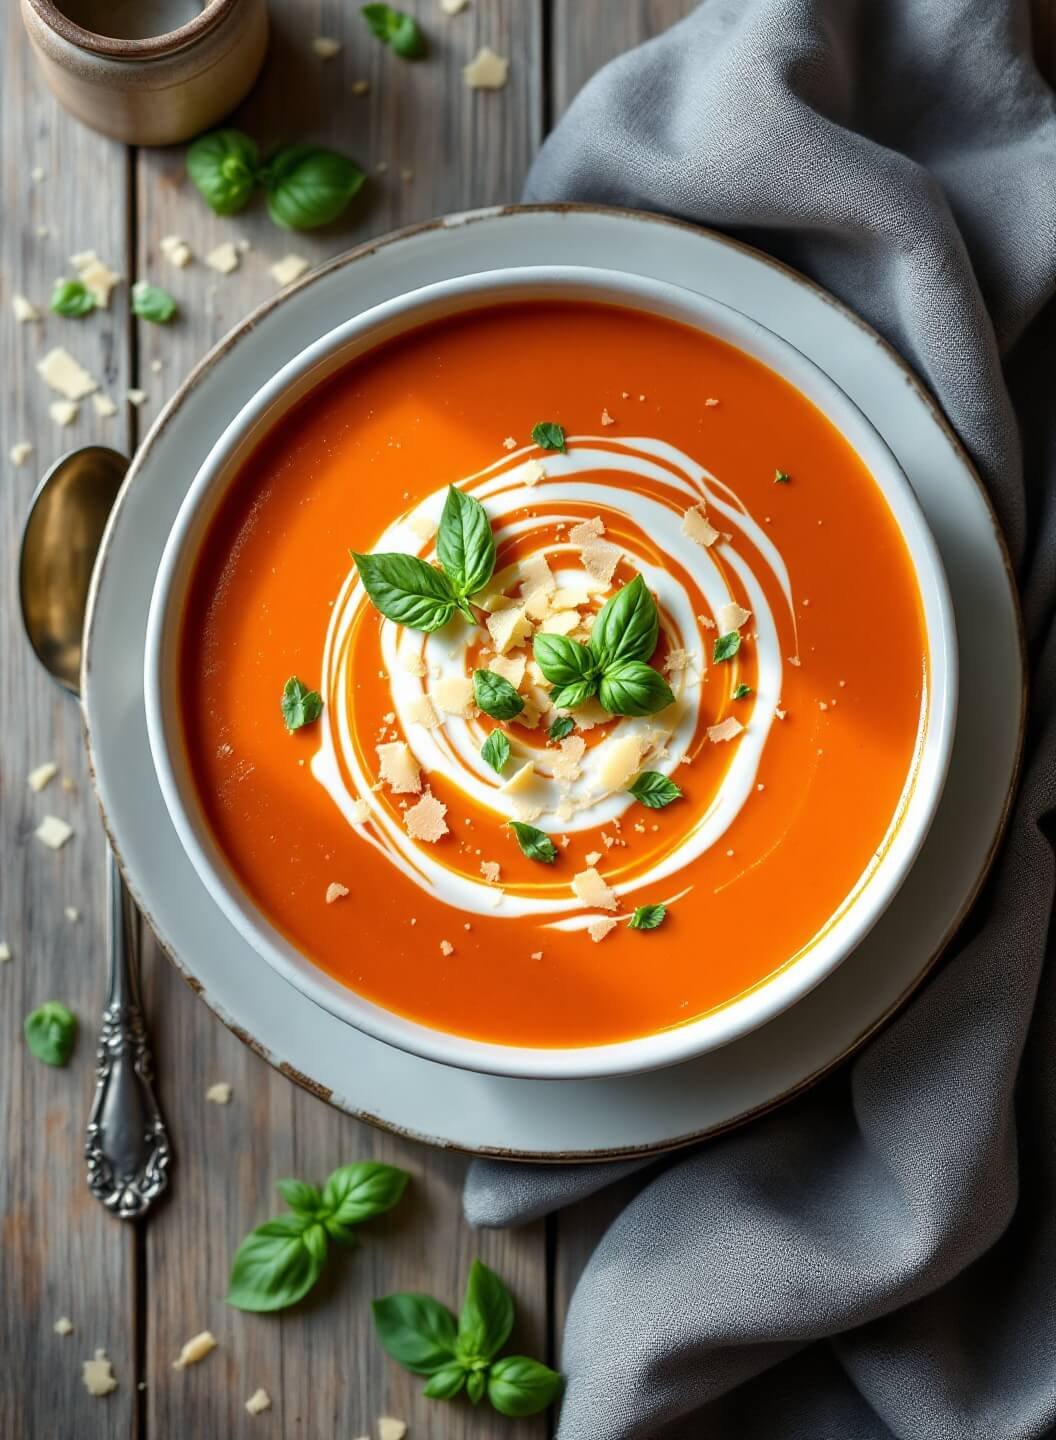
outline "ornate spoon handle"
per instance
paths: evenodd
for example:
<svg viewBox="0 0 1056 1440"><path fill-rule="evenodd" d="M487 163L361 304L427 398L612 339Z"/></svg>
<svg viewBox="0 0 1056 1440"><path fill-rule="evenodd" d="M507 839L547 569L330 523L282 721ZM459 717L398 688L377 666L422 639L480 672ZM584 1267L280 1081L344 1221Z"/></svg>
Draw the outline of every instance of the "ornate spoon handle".
<svg viewBox="0 0 1056 1440"><path fill-rule="evenodd" d="M88 1184L93 1194L115 1215L129 1220L145 1215L167 1186L171 1151L166 1127L153 1091L151 1056L139 1001L138 978L139 963L137 927L127 924L126 894L116 862L108 846L108 986L97 1050L97 1083L87 1127L85 1148Z"/></svg>

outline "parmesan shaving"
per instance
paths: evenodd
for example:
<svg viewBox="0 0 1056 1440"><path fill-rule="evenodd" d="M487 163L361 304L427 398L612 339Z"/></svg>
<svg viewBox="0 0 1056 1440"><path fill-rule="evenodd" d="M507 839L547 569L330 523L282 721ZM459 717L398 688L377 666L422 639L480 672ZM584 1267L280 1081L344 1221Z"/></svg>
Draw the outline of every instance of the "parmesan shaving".
<svg viewBox="0 0 1056 1440"><path fill-rule="evenodd" d="M349 894L348 888L339 882L331 882L328 886L325 893L325 904L330 905Z"/></svg>
<svg viewBox="0 0 1056 1440"><path fill-rule="evenodd" d="M428 730L436 729L441 725L442 721L435 708L429 695L420 695L412 698L407 705L407 717L413 723L418 724Z"/></svg>
<svg viewBox="0 0 1056 1440"><path fill-rule="evenodd" d="M714 743L729 741L738 736L743 731L744 727L740 721L734 717L730 716L717 724L708 727L706 732L708 740Z"/></svg>
<svg viewBox="0 0 1056 1440"><path fill-rule="evenodd" d="M750 611L733 602L721 605L716 618L720 634L724 635L740 629L752 615Z"/></svg>
<svg viewBox="0 0 1056 1440"><path fill-rule="evenodd" d="M361 798L354 801L350 810L350 819L351 823L356 825L365 823L370 817L371 812L369 804L366 800Z"/></svg>
<svg viewBox="0 0 1056 1440"><path fill-rule="evenodd" d="M56 762L46 761L31 771L27 777L28 784L34 792L39 792L47 786L59 771Z"/></svg>
<svg viewBox="0 0 1056 1440"><path fill-rule="evenodd" d="M210 1103L220 1105L226 1105L230 1103L233 1093L231 1084L227 1082L217 1082L208 1087L205 1099Z"/></svg>
<svg viewBox="0 0 1056 1440"><path fill-rule="evenodd" d="M28 298L21 294L15 293L12 297L12 308L16 321L21 324L31 323L40 320L41 316L39 311Z"/></svg>
<svg viewBox="0 0 1056 1440"><path fill-rule="evenodd" d="M585 568L591 576L606 585L610 584L623 552L612 543L602 540L592 540L580 548L580 554Z"/></svg>
<svg viewBox="0 0 1056 1440"><path fill-rule="evenodd" d="M280 287L285 287L295 282L310 268L310 262L303 257L290 253L269 267L269 273Z"/></svg>
<svg viewBox="0 0 1056 1440"><path fill-rule="evenodd" d="M574 892L583 904L605 910L615 911L618 906L618 897L593 866L573 876L571 884Z"/></svg>
<svg viewBox="0 0 1056 1440"><path fill-rule="evenodd" d="M55 1323L53 1327L55 1333L64 1337L72 1333L74 1328L68 1317L62 1316Z"/></svg>
<svg viewBox="0 0 1056 1440"><path fill-rule="evenodd" d="M162 236L159 245L162 255L177 268L185 268L190 262L193 257L190 247L181 237L174 235Z"/></svg>
<svg viewBox="0 0 1056 1440"><path fill-rule="evenodd" d="M610 917L605 917L597 920L588 925L587 931L592 941L598 943L608 936L619 922Z"/></svg>
<svg viewBox="0 0 1056 1440"><path fill-rule="evenodd" d="M54 422L61 427L65 428L75 420L79 412L78 402L66 400L59 400L49 404L49 414Z"/></svg>
<svg viewBox="0 0 1056 1440"><path fill-rule="evenodd" d="M611 738L602 745L598 777L599 786L607 793L625 789L628 782L636 773L640 766L643 753L651 741L640 735Z"/></svg>
<svg viewBox="0 0 1056 1440"><path fill-rule="evenodd" d="M102 418L110 418L116 414L118 408L115 402L107 395L100 393L94 393L91 398L95 413Z"/></svg>
<svg viewBox="0 0 1056 1440"><path fill-rule="evenodd" d="M487 621L487 627L499 654L504 654L527 639L532 634L532 626L525 613L523 607L516 607L491 614Z"/></svg>
<svg viewBox="0 0 1056 1440"><path fill-rule="evenodd" d="M83 256L70 257L78 272L78 277L92 296L99 308L108 308L111 293L122 277L113 271L92 252L86 252Z"/></svg>
<svg viewBox="0 0 1056 1440"><path fill-rule="evenodd" d="M474 709L474 687L471 679L463 676L450 676L442 679L436 683L430 693L435 706L444 713L466 718Z"/></svg>
<svg viewBox="0 0 1056 1440"><path fill-rule="evenodd" d="M48 386L70 401L80 400L99 388L98 384L84 368L63 347L56 347L49 351L37 364L37 370Z"/></svg>
<svg viewBox="0 0 1056 1440"><path fill-rule="evenodd" d="M421 678L427 674L427 666L425 660L420 654L408 653L401 658L401 668L408 674Z"/></svg>
<svg viewBox="0 0 1056 1440"><path fill-rule="evenodd" d="M93 1359L82 1363L82 1377L85 1388L92 1397L102 1397L117 1389L117 1381L113 1373L112 1364L106 1354L105 1350L97 1349Z"/></svg>
<svg viewBox="0 0 1056 1440"><path fill-rule="evenodd" d="M719 532L714 529L706 518L702 507L698 505L687 510L683 516L682 533L697 544L705 548L712 546L719 538Z"/></svg>
<svg viewBox="0 0 1056 1440"><path fill-rule="evenodd" d="M560 748L553 761L553 776L558 779L571 782L578 778L580 771L580 762L586 750L586 742L581 736L571 735L561 741Z"/></svg>
<svg viewBox="0 0 1056 1440"><path fill-rule="evenodd" d="M404 817L405 827L412 838L434 844L444 835L448 833L448 827L444 819L448 807L429 793L425 793L415 806L406 811Z"/></svg>
<svg viewBox="0 0 1056 1440"><path fill-rule="evenodd" d="M462 68L465 87L473 89L499 89L505 86L508 74L509 61L485 45L478 52L472 61Z"/></svg>
<svg viewBox="0 0 1056 1440"><path fill-rule="evenodd" d="M568 635L580 625L580 616L577 610L565 610L550 614L539 626L541 633L561 635Z"/></svg>
<svg viewBox="0 0 1056 1440"><path fill-rule="evenodd" d="M272 1402L268 1393L262 1388L258 1388L245 1403L245 1408L248 1413L253 1416L259 1415L271 1408Z"/></svg>
<svg viewBox="0 0 1056 1440"><path fill-rule="evenodd" d="M233 243L229 242L223 242L207 253L205 257L205 263L220 274L227 275L238 269L240 261L238 252Z"/></svg>
<svg viewBox="0 0 1056 1440"><path fill-rule="evenodd" d="M24 441L14 443L9 452L9 457L12 463L16 468L21 467L33 452L33 447L31 443Z"/></svg>
<svg viewBox="0 0 1056 1440"><path fill-rule="evenodd" d="M211 1331L205 1330L196 1335L183 1345L179 1355L172 1365L173 1369L182 1370L193 1364L200 1362L216 1347L217 1342Z"/></svg>
<svg viewBox="0 0 1056 1440"><path fill-rule="evenodd" d="M393 794L419 793L421 789L420 769L417 761L404 741L396 741L375 746L379 761L379 773L381 780L388 784Z"/></svg>
<svg viewBox="0 0 1056 1440"><path fill-rule="evenodd" d="M377 1422L378 1440L405 1440L408 1427L404 1421L386 1416L379 1416Z"/></svg>
<svg viewBox="0 0 1056 1440"><path fill-rule="evenodd" d="M501 871L501 867L498 862L490 861L482 861L480 865L480 873L487 883L492 884L497 883L499 879Z"/></svg>
<svg viewBox="0 0 1056 1440"><path fill-rule="evenodd" d="M519 689L524 679L527 661L525 655L509 656L494 656L489 663L487 669L504 679L515 689Z"/></svg>
<svg viewBox="0 0 1056 1440"><path fill-rule="evenodd" d="M74 833L72 827L60 818L50 815L46 815L36 829L35 833L37 838L48 848L56 851L60 849L67 843Z"/></svg>
<svg viewBox="0 0 1056 1440"><path fill-rule="evenodd" d="M521 587L522 596L527 596L539 591L550 593L556 589L556 582L544 554L535 553L518 564L518 573L522 582Z"/></svg>

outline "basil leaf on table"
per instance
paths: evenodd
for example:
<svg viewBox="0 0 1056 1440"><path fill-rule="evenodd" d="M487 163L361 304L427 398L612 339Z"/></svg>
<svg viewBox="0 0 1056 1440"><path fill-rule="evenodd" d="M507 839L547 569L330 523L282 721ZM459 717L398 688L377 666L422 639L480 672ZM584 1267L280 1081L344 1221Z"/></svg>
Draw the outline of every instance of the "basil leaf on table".
<svg viewBox="0 0 1056 1440"><path fill-rule="evenodd" d="M450 1368L455 1359L457 1331L455 1318L451 1311L427 1295L415 1293L403 1293L377 1299L372 1304L372 1312L379 1340L386 1352L403 1367L417 1374L431 1375Z"/></svg>
<svg viewBox="0 0 1056 1440"><path fill-rule="evenodd" d="M667 913L666 906L662 903L636 907L629 922L629 928L646 931L658 928L664 921Z"/></svg>
<svg viewBox="0 0 1056 1440"><path fill-rule="evenodd" d="M521 1417L535 1414L548 1407L556 1398L562 1387L562 1376L541 1363L524 1356L510 1356L497 1361L491 1366L487 1379L487 1393L492 1406L501 1413L511 1417Z"/></svg>
<svg viewBox="0 0 1056 1440"><path fill-rule="evenodd" d="M403 59L414 60L423 58L427 48L424 35L415 18L409 14L384 3L370 3L361 7L361 12L373 34Z"/></svg>
<svg viewBox="0 0 1056 1440"><path fill-rule="evenodd" d="M599 666L604 670L624 661L648 661L655 651L659 634L659 618L656 603L642 576L638 574L603 606L591 631L590 648Z"/></svg>
<svg viewBox="0 0 1056 1440"><path fill-rule="evenodd" d="M32 1012L24 1021L23 1033L30 1052L37 1059L53 1067L62 1067L66 1065L72 1052L77 1032L77 1019L61 1002L51 1001L43 1004Z"/></svg>
<svg viewBox="0 0 1056 1440"><path fill-rule="evenodd" d="M49 303L49 308L55 313L67 318L82 318L91 312L96 306L95 298L81 280L75 279L63 279L56 281Z"/></svg>
<svg viewBox="0 0 1056 1440"><path fill-rule="evenodd" d="M657 771L645 771L638 775L632 784L626 788L641 803L651 809L660 809L682 796L683 792L677 784L667 776Z"/></svg>
<svg viewBox="0 0 1056 1440"><path fill-rule="evenodd" d="M658 712L674 702L674 696L668 684L659 673L643 662L638 660L621 662L605 672L599 686L599 698L603 707L614 714L629 716L642 716Z"/></svg>
<svg viewBox="0 0 1056 1440"><path fill-rule="evenodd" d="M341 1167L333 1172L327 1181L321 1197L324 1224L330 1235L342 1243L349 1243L352 1239L350 1228L368 1219L391 1210L402 1198L410 1177L404 1170L378 1162L361 1162Z"/></svg>
<svg viewBox="0 0 1056 1440"><path fill-rule="evenodd" d="M483 506L478 500L451 485L444 505L437 537L437 556L458 597L464 599L482 589L491 577L495 568L496 548L491 525Z"/></svg>
<svg viewBox="0 0 1056 1440"><path fill-rule="evenodd" d="M491 1360L506 1343L512 1330L514 1321L514 1304L510 1292L498 1275L476 1258L470 1269L465 1296L459 1318L456 1353L466 1362Z"/></svg>
<svg viewBox="0 0 1056 1440"><path fill-rule="evenodd" d="M592 649L566 636L543 633L535 635L533 643L533 656L544 675L553 685L564 686L592 680L597 676L599 668Z"/></svg>
<svg viewBox="0 0 1056 1440"><path fill-rule="evenodd" d="M259 153L255 142L243 133L233 129L220 129L201 136L191 144L185 157L189 176L209 206L218 214L229 215L241 211L249 201L257 182L259 166Z"/></svg>
<svg viewBox="0 0 1056 1440"><path fill-rule="evenodd" d="M250 1232L238 1249L233 1264L227 1301L233 1307L252 1312L271 1312L296 1303L313 1287L322 1271L327 1251L326 1231L319 1222L301 1214L291 1213L267 1222Z"/></svg>
<svg viewBox="0 0 1056 1440"><path fill-rule="evenodd" d="M316 228L332 222L341 215L364 182L364 172L349 158L319 146L301 144L282 148L272 155L259 176L267 191L267 206L270 217L281 228L297 230Z"/></svg>
<svg viewBox="0 0 1056 1440"><path fill-rule="evenodd" d="M548 730L548 739L552 742L558 742L567 737L575 729L575 721L571 715L560 715L552 722Z"/></svg>
<svg viewBox="0 0 1056 1440"><path fill-rule="evenodd" d="M526 857L541 863L553 864L557 857L556 847L547 835L530 824L518 821L509 821L509 825L513 830L521 851Z"/></svg>
<svg viewBox="0 0 1056 1440"><path fill-rule="evenodd" d="M563 427L555 422L543 421L533 426L531 436L534 443L542 449L567 453L566 433Z"/></svg>
<svg viewBox="0 0 1056 1440"><path fill-rule="evenodd" d="M303 1217L316 1218L322 1203L322 1195L317 1187L297 1179L286 1178L276 1181L276 1188L291 1210Z"/></svg>
<svg viewBox="0 0 1056 1440"><path fill-rule="evenodd" d="M736 631L731 631L716 638L713 645L713 661L717 663L727 661L738 653L741 643L741 635Z"/></svg>
<svg viewBox="0 0 1056 1440"><path fill-rule="evenodd" d="M450 1400L456 1397L466 1384L467 1372L463 1365L457 1362L434 1372L427 1381L422 1392L427 1398Z"/></svg>
<svg viewBox="0 0 1056 1440"><path fill-rule="evenodd" d="M480 752L483 759L497 774L501 774L509 760L511 752L510 742L504 733L500 730L494 730L487 738L482 747Z"/></svg>
<svg viewBox="0 0 1056 1440"><path fill-rule="evenodd" d="M487 1380L487 1376L484 1370L473 1370L468 1374L466 1384L467 1395L473 1405L477 1405L484 1396Z"/></svg>
<svg viewBox="0 0 1056 1440"><path fill-rule="evenodd" d="M285 684L280 704L283 717L287 730L291 733L307 724L314 723L322 713L323 703L318 691L309 689L297 676L291 676Z"/></svg>
<svg viewBox="0 0 1056 1440"><path fill-rule="evenodd" d="M477 706L485 713L498 720L510 720L524 710L524 700L513 686L503 677L489 670L477 669L473 675L474 696Z"/></svg>
<svg viewBox="0 0 1056 1440"><path fill-rule="evenodd" d="M152 285L141 280L132 286L131 294L132 310L136 316L156 324L167 324L177 312L177 304L174 298L161 287Z"/></svg>
<svg viewBox="0 0 1056 1440"><path fill-rule="evenodd" d="M351 551L360 579L372 603L388 619L416 630L429 633L440 628L450 620L456 608L456 598L450 582L445 573L414 556L399 553L377 554L363 554Z"/></svg>

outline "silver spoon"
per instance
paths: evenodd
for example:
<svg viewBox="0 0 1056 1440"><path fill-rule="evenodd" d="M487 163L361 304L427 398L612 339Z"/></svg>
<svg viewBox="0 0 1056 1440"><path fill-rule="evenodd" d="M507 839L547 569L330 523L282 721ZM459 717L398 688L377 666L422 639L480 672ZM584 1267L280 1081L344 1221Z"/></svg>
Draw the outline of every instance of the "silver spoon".
<svg viewBox="0 0 1056 1440"><path fill-rule="evenodd" d="M137 931L114 855L107 843L108 892L107 911L108 983L97 1051L97 1083L87 1126L85 1151L89 1189L113 1214L129 1220L145 1215L167 1186L171 1150L166 1128L153 1091L151 1056L139 1000ZM23 621L32 648L45 669L66 691L79 698L83 631L90 580L105 526L130 461L106 447L92 445L67 454L45 474L32 500L23 533L20 557L20 598Z"/></svg>

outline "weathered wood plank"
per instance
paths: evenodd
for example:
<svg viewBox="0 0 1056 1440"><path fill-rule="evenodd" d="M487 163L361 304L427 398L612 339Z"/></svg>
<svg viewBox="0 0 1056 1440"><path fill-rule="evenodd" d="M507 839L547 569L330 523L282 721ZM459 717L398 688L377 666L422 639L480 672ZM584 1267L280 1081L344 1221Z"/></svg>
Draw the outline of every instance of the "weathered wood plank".
<svg viewBox="0 0 1056 1440"><path fill-rule="evenodd" d="M552 0L551 40L552 110L555 121L561 116L584 83L609 60L663 31L697 7L698 0L623 0L616 6L605 0Z"/></svg>
<svg viewBox="0 0 1056 1440"><path fill-rule="evenodd" d="M74 252L92 247L118 271L127 271L125 223L126 155L120 147L78 126L52 101L31 59L16 6L7 6L0 24L0 216L0 556L5 591L0 620L0 940L9 944L15 958L0 967L0 1154L0 1296L0 1434L30 1440L62 1434L100 1440L131 1433L136 1403L133 1310L135 1231L106 1214L86 1189L82 1146L93 1081L94 1047L104 990L102 833L87 776L77 707L39 669L22 634L16 599L17 555L22 523L38 474L68 448L91 441L127 445L127 415L101 420L86 403L75 423L61 431L48 416L49 393L34 366L47 349L63 344L119 399L127 383L127 286L114 292L109 310L78 321L45 314L52 285ZM66 1002L82 1023L74 1058L67 1069L52 1069L31 1058L20 1034L24 1015L49 998ZM105 1399L91 1399L82 1387L80 1366L99 1346L108 1349L121 1388ZM32 834L44 813L59 815L75 826L76 836L57 854L47 851ZM64 791L58 777L39 795L25 783L30 768L52 759L76 789ZM40 323L19 325L11 312L12 293L25 293L46 316ZM7 457L11 445L32 442L35 453L17 470ZM70 1317L76 1330L63 1340L52 1329L61 1314ZM76 906L81 919L71 924L63 907Z"/></svg>
<svg viewBox="0 0 1056 1440"><path fill-rule="evenodd" d="M147 1325L148 1435L193 1434L207 1440L260 1433L242 1407L258 1385L275 1401L267 1423L272 1434L367 1434L380 1413L396 1415L433 1440L492 1433L495 1422L465 1405L424 1401L418 1381L388 1362L373 1338L367 1304L372 1297L398 1289L423 1289L456 1306L471 1258L478 1254L507 1278L517 1297L523 1345L540 1356L546 1349L546 1269L542 1226L514 1235L474 1235L460 1218L463 1160L388 1137L336 1113L271 1070L230 1035L193 996L147 939L144 976L165 1100L177 1157L172 1200L149 1228ZM273 4L273 46L261 84L232 122L268 146L284 140L313 138L356 156L372 176L344 222L322 233L293 235L273 229L261 206L227 222L209 213L185 179L180 151L152 152L138 156L139 272L166 285L181 300L183 315L172 328L140 327L141 382L151 393L151 412L211 343L276 288L266 267L292 250L316 263L367 237L442 212L514 199L541 135L541 14L539 0L490 0L447 20L433 0L415 6L432 39L431 58L416 66L401 62L372 39L355 9L285 0ZM339 1257L333 1274L300 1308L280 1317L245 1316L223 1306L230 1258L245 1231L282 1208L272 1182L288 1173L319 1180L339 1163L373 1156L411 1169L415 1182L399 1213L368 1227L360 1251ZM158 257L158 240L178 232L200 257L223 239L244 237L252 243L237 273L220 278L200 261L179 272ZM460 69L484 42L512 58L509 86L500 94L471 94L462 85ZM222 1347L198 1368L180 1374L168 1368L184 1340L209 1325ZM235 1098L226 1110L205 1102L206 1085L221 1078L234 1084ZM343 41L341 54L323 63L311 52L311 39L322 33ZM541 1420L502 1428L512 1438L545 1434ZM352 96L350 85L361 78L371 82L366 96Z"/></svg>

